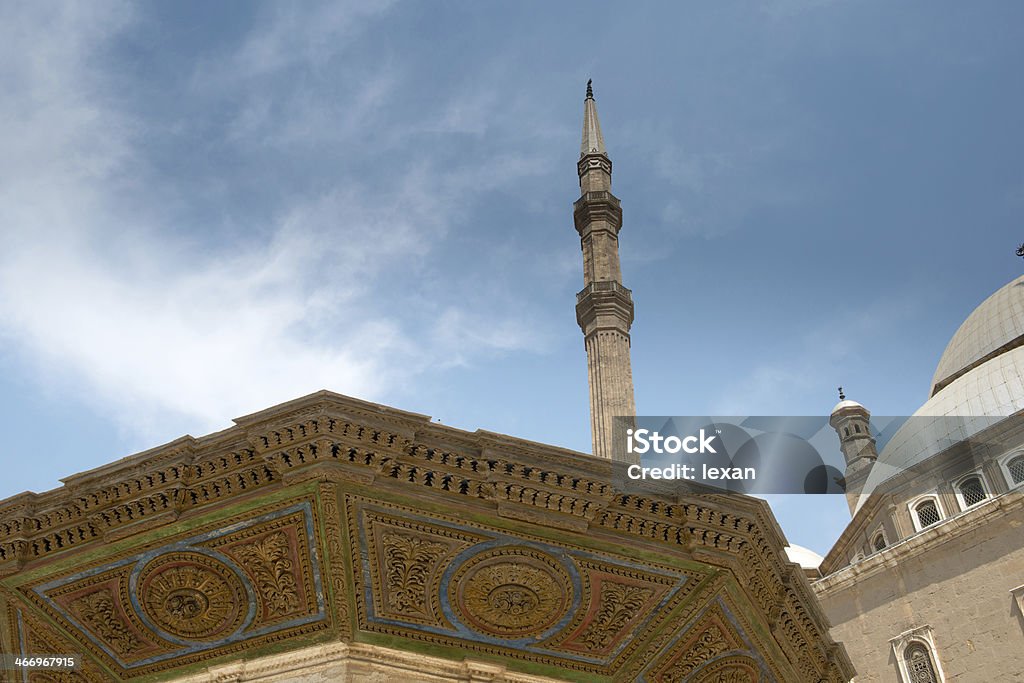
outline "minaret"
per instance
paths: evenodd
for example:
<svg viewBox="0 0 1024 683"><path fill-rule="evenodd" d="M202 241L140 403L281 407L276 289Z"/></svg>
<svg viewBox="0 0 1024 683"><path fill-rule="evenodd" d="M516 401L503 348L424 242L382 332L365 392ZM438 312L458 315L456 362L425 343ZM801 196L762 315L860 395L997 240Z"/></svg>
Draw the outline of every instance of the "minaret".
<svg viewBox="0 0 1024 683"><path fill-rule="evenodd" d="M875 440L870 431L870 412L862 405L847 398L839 386L840 402L835 406L830 416L830 424L839 436L841 448L846 464L844 476L846 495L851 513L855 512L859 498L871 469L878 457Z"/></svg>
<svg viewBox="0 0 1024 683"><path fill-rule="evenodd" d="M622 222L620 202L611 192L612 163L606 152L590 81L588 81L585 101L581 151L578 167L581 195L574 205L574 224L580 236L583 255L584 287L577 295L576 316L584 336L588 364L593 452L598 457L613 458L613 417L635 417L635 407L630 358L630 327L634 317L634 309L630 290L622 286L618 247L618 235Z"/></svg>

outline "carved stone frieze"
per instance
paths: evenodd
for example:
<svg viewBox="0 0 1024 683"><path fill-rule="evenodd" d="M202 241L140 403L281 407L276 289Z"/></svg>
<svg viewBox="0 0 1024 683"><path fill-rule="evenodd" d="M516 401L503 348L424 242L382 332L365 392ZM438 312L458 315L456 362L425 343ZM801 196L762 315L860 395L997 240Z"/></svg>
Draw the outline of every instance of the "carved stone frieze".
<svg viewBox="0 0 1024 683"><path fill-rule="evenodd" d="M572 583L568 573L558 560L548 554L532 548L517 546L507 546L481 552L463 564L453 576L449 586L449 599L466 625L481 633L500 638L517 638L542 635L566 615L572 603Z"/></svg>
<svg viewBox="0 0 1024 683"><path fill-rule="evenodd" d="M604 650L615 636L619 634L630 622L634 620L655 592L650 588L611 581L604 583L600 598L600 607L594 619L581 637L582 641L595 650Z"/></svg>
<svg viewBox="0 0 1024 683"><path fill-rule="evenodd" d="M115 611L115 598L107 589L100 589L77 598L69 604L70 612L119 654L128 655L139 647L139 640L126 623Z"/></svg>
<svg viewBox="0 0 1024 683"><path fill-rule="evenodd" d="M121 566L87 577L82 580L55 586L48 593L49 598L73 623L78 625L89 639L112 652L124 661L136 661L161 651L164 643L158 635L148 631L139 616L130 606L129 591L129 566Z"/></svg>
<svg viewBox="0 0 1024 683"><path fill-rule="evenodd" d="M567 628L565 637L558 640L557 649L580 653L608 655L619 649L624 656L631 653L637 642L629 636L645 629L656 631L661 627L660 621L677 605L685 601L704 578L702 574L690 571L680 586L679 578L669 577L657 572L646 572L634 566L627 568L611 563L596 561L593 557L577 560L583 581L583 594L589 597L586 607ZM670 602L663 602L668 595L673 596Z"/></svg>
<svg viewBox="0 0 1024 683"><path fill-rule="evenodd" d="M695 678L694 683L758 683L760 679L756 663L748 658L740 656L733 656L717 661L703 669Z"/></svg>
<svg viewBox="0 0 1024 683"><path fill-rule="evenodd" d="M768 663L759 652L741 626L735 615L726 607L722 599L718 598L693 620L689 623L673 645L648 668L645 678L653 683L680 683L686 681L716 681L746 683L775 680Z"/></svg>
<svg viewBox="0 0 1024 683"><path fill-rule="evenodd" d="M267 607L267 611L272 615L281 616L289 614L300 608L299 590L293 571L294 563L291 557L291 546L285 532L275 531L258 540L238 545L234 550L234 555L240 558L242 565L255 578L255 584Z"/></svg>
<svg viewBox="0 0 1024 683"><path fill-rule="evenodd" d="M384 556L383 572L385 581L383 586L389 611L408 616L429 617L431 597L430 598L428 580L448 550L445 544L414 536L393 531L384 531L381 536Z"/></svg>
<svg viewBox="0 0 1024 683"><path fill-rule="evenodd" d="M327 622L321 584L321 571L315 539L314 511L308 500L228 523L133 554L111 557L99 565L27 583L18 590L37 608L70 632L82 635L72 651L93 655L114 670L133 675L148 674L175 665L233 651L248 645L323 628Z"/></svg>
<svg viewBox="0 0 1024 683"><path fill-rule="evenodd" d="M144 565L138 575L136 590L144 615L161 632L186 641L208 641L226 638L235 632L246 618L249 601L243 579L222 561L196 552L172 552L158 556Z"/></svg>
<svg viewBox="0 0 1024 683"><path fill-rule="evenodd" d="M436 586L440 580L440 574L454 555L481 537L441 528L431 524L417 524L369 513L356 537L365 537L368 548L375 559L368 567L374 589L372 606L374 615L439 626L449 626L441 608Z"/></svg>
<svg viewBox="0 0 1024 683"><path fill-rule="evenodd" d="M351 588L346 579L345 567L348 559L343 544L340 507L339 509L337 487L331 483L321 483L318 487L318 494L325 533L325 545L327 549L327 556L324 563L327 569L329 582L333 595L333 616L342 636L349 636L351 631L349 622L350 614L350 600L352 596Z"/></svg>
<svg viewBox="0 0 1024 683"><path fill-rule="evenodd" d="M66 638L39 622L36 618L20 608L8 608L5 621L13 633L20 633L21 639L7 652L19 655L29 655L37 653L57 654L74 652L74 647ZM99 670L87 659L81 659L75 671L58 671L36 670L27 672L28 682L33 683L40 681L58 681L72 683L105 683L110 678ZM20 683L23 679L17 672L7 671L0 671L0 681L12 680ZM8 679L11 674L16 675Z"/></svg>
<svg viewBox="0 0 1024 683"><path fill-rule="evenodd" d="M444 651L485 653L489 658L623 680L654 679L649 666L679 647L680 628L728 590L746 650L766 653L775 678L838 679L852 672L841 648L833 648L826 623L803 577L793 575L766 505L740 496L638 496L615 490L611 464L571 452L487 432L470 433L431 423L429 418L324 392L239 419L236 427L199 439L189 438L69 479L59 490L10 498L0 510L0 590L76 639L75 646L120 676L147 675L254 647L331 629L332 637L414 642ZM522 549L518 565L498 557ZM195 588L206 579L215 600ZM172 566L182 555L198 562ZM221 564L204 566L193 553ZM223 607L244 601L241 611Z"/></svg>
<svg viewBox="0 0 1024 683"><path fill-rule="evenodd" d="M366 602L357 603L361 630L501 655L598 674L630 675L618 670L634 651L634 640L642 642L651 634L673 626L669 616L704 578L703 573L636 561L616 553L597 552L575 544L563 545L519 532L513 534L483 523L470 523L466 519L428 514L408 506L390 505L353 495L346 497L346 514L352 527L349 536L359 544L350 553L365 560L363 572L356 572L356 595L366 595ZM387 597L405 588L401 604Z"/></svg>

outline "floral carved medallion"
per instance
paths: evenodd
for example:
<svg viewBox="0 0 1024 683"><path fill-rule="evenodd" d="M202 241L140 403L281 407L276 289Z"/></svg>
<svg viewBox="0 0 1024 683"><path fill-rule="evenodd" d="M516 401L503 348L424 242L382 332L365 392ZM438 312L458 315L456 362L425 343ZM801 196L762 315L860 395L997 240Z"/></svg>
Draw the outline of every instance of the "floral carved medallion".
<svg viewBox="0 0 1024 683"><path fill-rule="evenodd" d="M473 629L485 634L507 639L540 635L559 622L566 614L571 606L572 582L567 572L555 558L543 552L528 547L505 547L484 552L468 560L454 575L450 585L454 597L452 601L464 622Z"/></svg>
<svg viewBox="0 0 1024 683"><path fill-rule="evenodd" d="M224 563L201 553L180 552L160 556L150 561L139 574L138 592L143 610L152 623L170 635L186 640L197 641L210 640L227 637L238 629L246 615L248 600L242 580Z"/></svg>

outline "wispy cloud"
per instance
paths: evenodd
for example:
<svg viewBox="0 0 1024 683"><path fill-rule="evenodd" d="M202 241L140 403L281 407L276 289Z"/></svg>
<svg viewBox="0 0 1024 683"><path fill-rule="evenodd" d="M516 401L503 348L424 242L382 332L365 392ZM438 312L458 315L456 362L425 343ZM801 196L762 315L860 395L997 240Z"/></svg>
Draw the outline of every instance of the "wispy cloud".
<svg viewBox="0 0 1024 683"><path fill-rule="evenodd" d="M317 4L275 3L265 6L255 21L255 25L244 40L227 58L218 62L220 66L207 62L203 64L202 77L222 82L244 80L275 73L296 64L302 64L317 68L324 66L374 19L384 14L395 4L394 0L345 0L338 2Z"/></svg>
<svg viewBox="0 0 1024 683"><path fill-rule="evenodd" d="M13 128L0 149L0 207L4 244L0 260L0 341L20 355L39 378L86 399L143 441L176 436L165 425L190 424L197 433L224 426L228 418L324 387L380 401L427 369L468 362L495 353L538 348L544 336L530 320L508 312L502 301L445 303L429 287L459 279L438 272L433 260L471 195L491 187L477 167L439 175L426 160L400 170L383 186L352 178L286 197L242 239L228 245L204 237L204 226L174 226L151 207L161 195L146 182L178 182L150 166L146 143L150 122L131 116L96 63L127 22L119 8L85 10L72 5L44 10L4 8L8 26L19 26L24 41L0 48L5 95L0 111ZM239 46L233 67L255 78L290 66L295 58L317 65L366 19L386 9L387 2L364 7L327 5L309 17L281 6ZM393 86L388 79L371 79L340 103L313 96L284 109L256 100L235 120L233 144L244 144L279 129L281 142L331 135L326 119L335 111L350 111L353 132ZM504 177L535 173L537 161L511 154ZM135 176L145 168L145 183Z"/></svg>

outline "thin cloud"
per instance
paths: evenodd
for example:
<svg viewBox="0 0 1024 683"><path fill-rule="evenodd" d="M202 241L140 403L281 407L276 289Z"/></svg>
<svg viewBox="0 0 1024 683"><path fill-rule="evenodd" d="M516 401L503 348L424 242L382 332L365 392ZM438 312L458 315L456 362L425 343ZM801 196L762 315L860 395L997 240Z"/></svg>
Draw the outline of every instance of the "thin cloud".
<svg viewBox="0 0 1024 683"><path fill-rule="evenodd" d="M381 401L429 369L470 362L489 354L541 348L544 336L529 319L508 312L504 300L420 307L409 314L412 295L443 301L444 292L418 291L432 283L451 283L451 274L438 272L434 260L472 195L495 187L476 166L441 175L426 160L402 170L381 187L355 178L292 196L249 230L248 239L221 244L200 226L169 226L156 210L158 191L146 183L176 182L152 167L146 145L150 122L128 114L98 65L104 45L128 25L117 11L91 13L87 21L72 9L66 13L29 10L8 18L36 42L5 47L3 118L14 121L13 135L4 135L0 204L5 248L0 258L0 342L20 357L35 379L79 396L144 443L176 436L166 425L188 424L195 434L222 427L229 418L324 387ZM282 24L263 23L237 54L255 76L286 67L292 53L285 38L300 16L280 7ZM300 58L317 63L334 49L332 41L358 31L355 21L382 12L387 2L350 15L330 6L318 10L325 25L314 28ZM306 120L284 137L314 139L334 104L312 97L303 103ZM282 125L295 111L256 108L247 123L237 124L249 137ZM391 84L369 84L350 101L360 112L352 128L388 94ZM541 169L538 160L507 154L505 180ZM45 64L27 62L17 54L45 55Z"/></svg>

